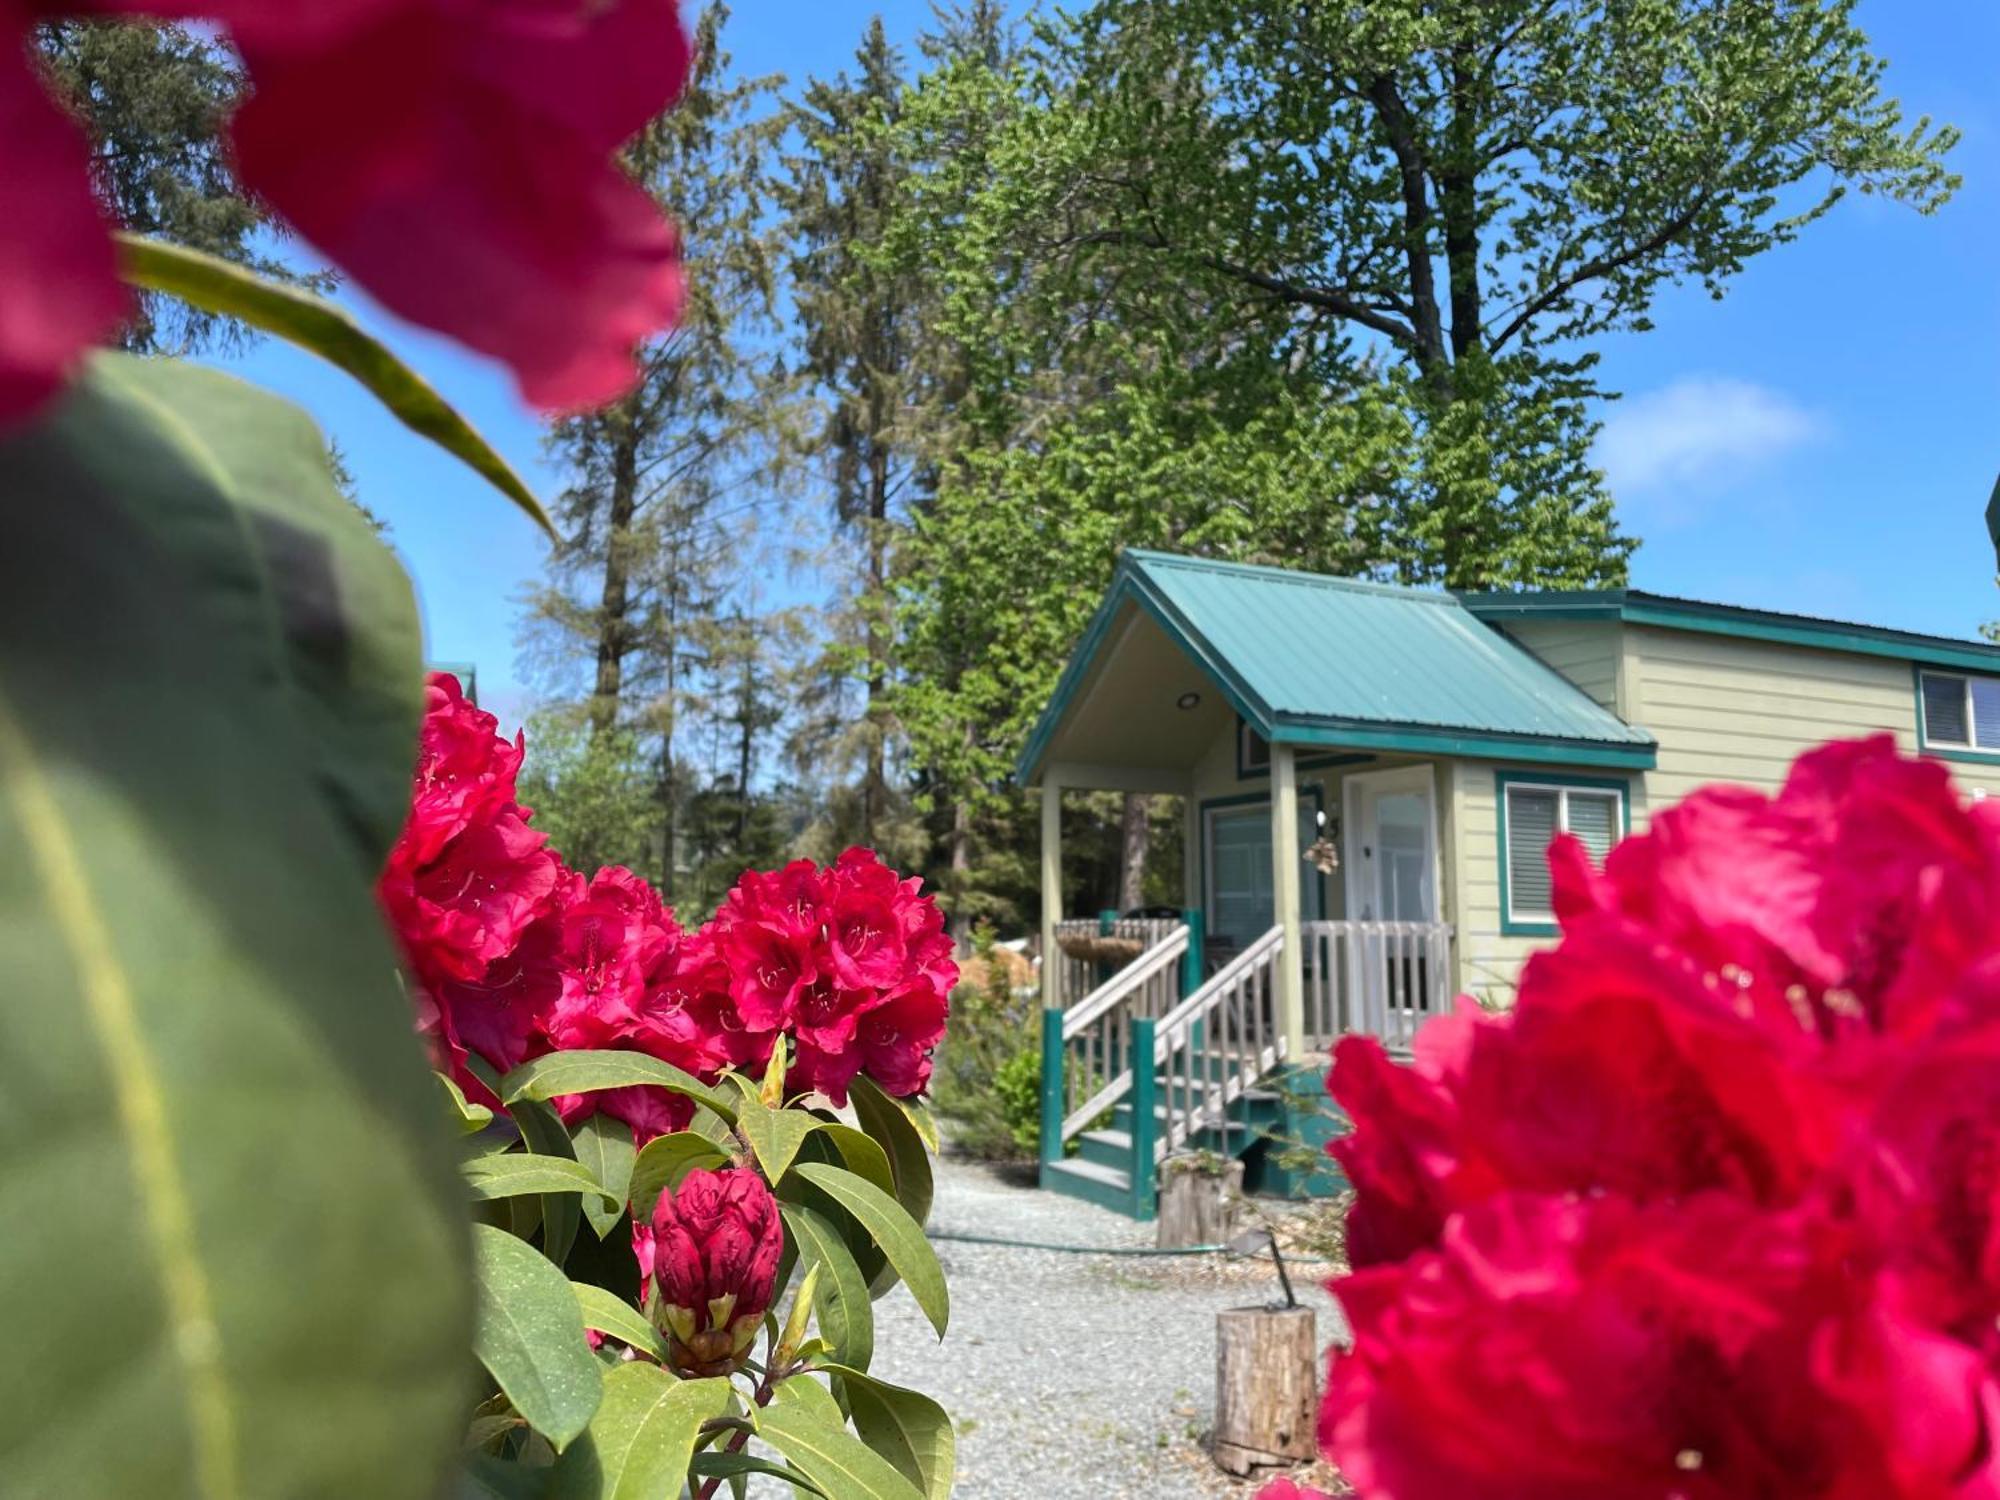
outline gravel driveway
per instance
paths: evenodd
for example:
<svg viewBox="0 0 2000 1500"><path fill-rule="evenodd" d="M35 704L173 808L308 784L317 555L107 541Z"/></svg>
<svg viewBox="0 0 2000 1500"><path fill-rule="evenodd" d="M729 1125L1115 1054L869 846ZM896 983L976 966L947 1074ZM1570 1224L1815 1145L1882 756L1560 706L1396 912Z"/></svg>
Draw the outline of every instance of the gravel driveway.
<svg viewBox="0 0 2000 1500"><path fill-rule="evenodd" d="M1109 1497L1250 1496L1257 1486L1222 1475L1202 1449L1214 1418L1214 1314L1280 1296L1272 1264L1221 1257L1143 1258L1037 1251L953 1241L952 1233L1118 1249L1152 1245L1154 1230L1095 1207L1016 1184L980 1164L940 1161L931 1229L952 1291L951 1327L941 1347L907 1292L899 1287L877 1305L876 1374L934 1395L952 1414L959 1432L957 1496L977 1500L1105 1500ZM1326 1267L1301 1265L1294 1274L1300 1296L1317 1310L1322 1345L1344 1330L1339 1311L1318 1283Z"/></svg>

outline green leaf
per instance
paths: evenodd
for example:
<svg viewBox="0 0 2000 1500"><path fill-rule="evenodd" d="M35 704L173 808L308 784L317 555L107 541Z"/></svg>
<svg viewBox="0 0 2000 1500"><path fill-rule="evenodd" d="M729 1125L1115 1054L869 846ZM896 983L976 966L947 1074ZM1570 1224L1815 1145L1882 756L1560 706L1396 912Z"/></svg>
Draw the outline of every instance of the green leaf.
<svg viewBox="0 0 2000 1500"><path fill-rule="evenodd" d="M889 1462L849 1432L798 1402L775 1402L754 1414L758 1436L804 1473L826 1493L847 1500L925 1500L925 1495Z"/></svg>
<svg viewBox="0 0 2000 1500"><path fill-rule="evenodd" d="M543 507L514 470L447 401L336 304L308 292L272 282L241 266L181 245L121 232L118 238L124 277L137 286L174 296L202 310L235 319L286 340L338 366L366 387L400 422L467 464L514 502L555 542L560 539Z"/></svg>
<svg viewBox="0 0 2000 1500"><path fill-rule="evenodd" d="M657 1137L640 1150L630 1175L630 1204L635 1221L649 1220L660 1193L665 1189L675 1187L686 1173L696 1167L720 1167L730 1159L715 1143L690 1131L682 1131Z"/></svg>
<svg viewBox="0 0 2000 1500"><path fill-rule="evenodd" d="M799 1163L796 1173L833 1199L866 1229L904 1282L941 1338L944 1334L949 1314L948 1290L934 1250L915 1221L891 1196L854 1174L820 1163Z"/></svg>
<svg viewBox="0 0 2000 1500"><path fill-rule="evenodd" d="M886 1383L855 1369L832 1364L821 1367L838 1378L856 1432L872 1449L883 1456L924 1492L928 1500L947 1500L955 1475L955 1435L951 1420L940 1404L923 1394Z"/></svg>
<svg viewBox="0 0 2000 1500"><path fill-rule="evenodd" d="M682 1070L643 1053L613 1050L553 1052L528 1062L508 1073L502 1081L501 1098L508 1106L521 1099L547 1100L559 1096L633 1086L658 1086L694 1100L733 1122L736 1113L729 1099Z"/></svg>
<svg viewBox="0 0 2000 1500"><path fill-rule="evenodd" d="M781 1381L775 1388L775 1401L801 1407L812 1417L836 1427L844 1426L848 1417L826 1383L812 1377L809 1372L799 1372Z"/></svg>
<svg viewBox="0 0 2000 1500"><path fill-rule="evenodd" d="M494 1116L490 1108L470 1102L454 1080L440 1071L432 1074L445 1093L452 1110L451 1118L461 1134L475 1134L491 1122Z"/></svg>
<svg viewBox="0 0 2000 1500"><path fill-rule="evenodd" d="M934 1125L914 1112L907 1102L889 1097L865 1074L857 1076L850 1090L850 1100L863 1130L886 1150L896 1182L895 1197L918 1224L927 1222L935 1193L931 1155L938 1149ZM926 1136L924 1126L931 1127Z"/></svg>
<svg viewBox="0 0 2000 1500"><path fill-rule="evenodd" d="M689 1471L696 1477L732 1479L756 1474L769 1475L790 1484L795 1490L812 1495L824 1494L797 1470L740 1452L707 1451L695 1454Z"/></svg>
<svg viewBox="0 0 2000 1500"><path fill-rule="evenodd" d="M577 1302L586 1327L610 1336L663 1360L668 1357L667 1344L650 1322L629 1304L612 1292L587 1283L571 1282L571 1290Z"/></svg>
<svg viewBox="0 0 2000 1500"><path fill-rule="evenodd" d="M816 1117L800 1109L771 1109L764 1104L754 1084L733 1074L731 1078L741 1095L737 1111L737 1126L772 1184L781 1180L796 1157L801 1143L823 1124Z"/></svg>
<svg viewBox="0 0 2000 1500"><path fill-rule="evenodd" d="M629 1194L630 1176L637 1152L630 1126L611 1116L596 1112L581 1121L571 1137L577 1158L612 1195L613 1207L607 1210L588 1197L582 1201L582 1211L601 1240L620 1223Z"/></svg>
<svg viewBox="0 0 2000 1500"><path fill-rule="evenodd" d="M555 1500L654 1500L680 1494L701 1425L726 1411L732 1390L727 1379L680 1381L656 1365L632 1361L612 1371L604 1378L604 1399L585 1436L555 1465Z"/></svg>
<svg viewBox="0 0 2000 1500"><path fill-rule="evenodd" d="M469 1320L464 1193L371 890L393 802L406 806L421 670L408 582L329 482L322 437L297 409L211 370L101 355L47 412L0 437L0 841L1 1086L0 1259L0 1445L10 1494L149 1496L363 1494L408 1500L427 1495L464 1422L458 1373Z"/></svg>
<svg viewBox="0 0 2000 1500"><path fill-rule="evenodd" d="M820 1330L841 1363L865 1370L872 1359L873 1339L872 1304L867 1283L836 1226L806 1205L780 1202L780 1212L802 1264L822 1268L814 1299Z"/></svg>
<svg viewBox="0 0 2000 1500"><path fill-rule="evenodd" d="M581 1193L614 1205L619 1202L581 1164L566 1157L555 1157L513 1151L475 1158L462 1164L460 1170L476 1199L494 1199L539 1193Z"/></svg>
<svg viewBox="0 0 2000 1500"><path fill-rule="evenodd" d="M453 1478L449 1500L542 1500L549 1495L553 1472L549 1467L525 1464L482 1453L468 1453L462 1457L460 1470Z"/></svg>
<svg viewBox="0 0 2000 1500"><path fill-rule="evenodd" d="M891 1164L883 1148L874 1138L844 1123L822 1123L820 1133L834 1144L848 1169L892 1196L896 1194L896 1181Z"/></svg>
<svg viewBox="0 0 2000 1500"><path fill-rule="evenodd" d="M537 1153L568 1158L573 1156L574 1145L566 1128L552 1106L539 1100L520 1100L513 1103L510 1113L527 1147ZM542 1229L543 1253L558 1267L565 1263L574 1240L581 1213L579 1197L563 1193L549 1193L541 1197L539 1212Z"/></svg>
<svg viewBox="0 0 2000 1500"><path fill-rule="evenodd" d="M473 1228L478 1313L472 1349L522 1416L560 1452L582 1432L599 1405L604 1379L586 1339L582 1316L570 1283L542 1254L507 1232L477 1223Z"/></svg>

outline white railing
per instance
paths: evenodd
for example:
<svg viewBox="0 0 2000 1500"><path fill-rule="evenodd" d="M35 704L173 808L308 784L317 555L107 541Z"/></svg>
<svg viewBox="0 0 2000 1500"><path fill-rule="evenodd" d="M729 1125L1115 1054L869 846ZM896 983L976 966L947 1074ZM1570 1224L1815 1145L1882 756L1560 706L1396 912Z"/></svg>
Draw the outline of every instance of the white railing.
<svg viewBox="0 0 2000 1500"><path fill-rule="evenodd" d="M1074 956L1063 949L1064 938L1093 941L1108 937L1138 943L1141 957L1182 925L1177 918L1117 918L1107 926L1099 917L1064 919L1056 924L1056 952L1043 957L1043 963L1055 963L1057 979L1056 1004L1067 1010L1093 991L1107 978L1106 965L1095 959ZM1107 966L1115 971L1119 965Z"/></svg>
<svg viewBox="0 0 2000 1500"><path fill-rule="evenodd" d="M1155 1137L1155 1157L1177 1151L1193 1134L1221 1123L1229 1106L1277 1064L1285 1054L1284 1032L1277 1012L1275 964L1283 949L1283 928L1274 926L1156 1023L1154 1059L1159 1104L1164 1108L1164 1126Z"/></svg>
<svg viewBox="0 0 2000 1500"><path fill-rule="evenodd" d="M1309 1045L1323 1051L1343 1034L1358 1033L1376 1036L1393 1052L1408 1052L1417 1030L1427 1018L1449 1010L1451 994L1450 926L1441 923L1366 921L1317 921L1301 924L1305 1030Z"/></svg>
<svg viewBox="0 0 2000 1500"><path fill-rule="evenodd" d="M1179 996L1183 959L1191 939L1187 925L1161 923L1168 931L1134 960L1063 1013L1061 1035L1062 1141L1068 1141L1132 1088L1132 1027L1136 1019L1158 1017L1173 1007Z"/></svg>

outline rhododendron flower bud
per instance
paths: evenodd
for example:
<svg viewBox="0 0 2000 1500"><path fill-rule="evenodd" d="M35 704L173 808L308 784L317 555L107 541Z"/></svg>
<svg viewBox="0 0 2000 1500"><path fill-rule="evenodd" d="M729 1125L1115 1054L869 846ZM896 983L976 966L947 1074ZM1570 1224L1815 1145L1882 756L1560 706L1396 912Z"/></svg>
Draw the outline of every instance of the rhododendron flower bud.
<svg viewBox="0 0 2000 1500"><path fill-rule="evenodd" d="M761 1177L747 1167L691 1171L676 1189L662 1193L648 1225L635 1226L635 1252L640 1266L642 1299L652 1320L668 1340L672 1367L690 1377L729 1375L743 1362L773 1295L783 1239L776 1201Z"/></svg>

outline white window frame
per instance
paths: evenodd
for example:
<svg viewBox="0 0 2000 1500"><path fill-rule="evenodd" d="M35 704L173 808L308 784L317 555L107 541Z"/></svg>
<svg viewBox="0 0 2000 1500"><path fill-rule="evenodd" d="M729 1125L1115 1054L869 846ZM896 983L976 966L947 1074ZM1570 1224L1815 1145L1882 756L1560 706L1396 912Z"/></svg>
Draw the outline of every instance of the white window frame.
<svg viewBox="0 0 2000 1500"><path fill-rule="evenodd" d="M1917 710L1923 730L1922 747L2000 755L2000 743L1990 744L1980 743L1972 693L1974 681L2000 682L2000 677L1960 671L1918 669ZM1930 726L1925 697L1925 685L1929 679L1956 680L1960 685L1967 739L1952 740L1939 737Z"/></svg>
<svg viewBox="0 0 2000 1500"><path fill-rule="evenodd" d="M1501 845L1504 849L1511 838L1513 822L1508 800L1516 791L1554 793L1557 797L1557 835L1569 833L1569 799L1571 795L1613 799L1616 808L1614 844L1629 835L1629 792L1614 786L1581 785L1559 781L1538 781L1510 776L1500 788L1499 820L1502 833ZM1512 885L1517 870L1510 851L1506 878L1501 891L1503 925L1555 925L1556 917L1553 908L1542 911L1520 909L1515 906Z"/></svg>

